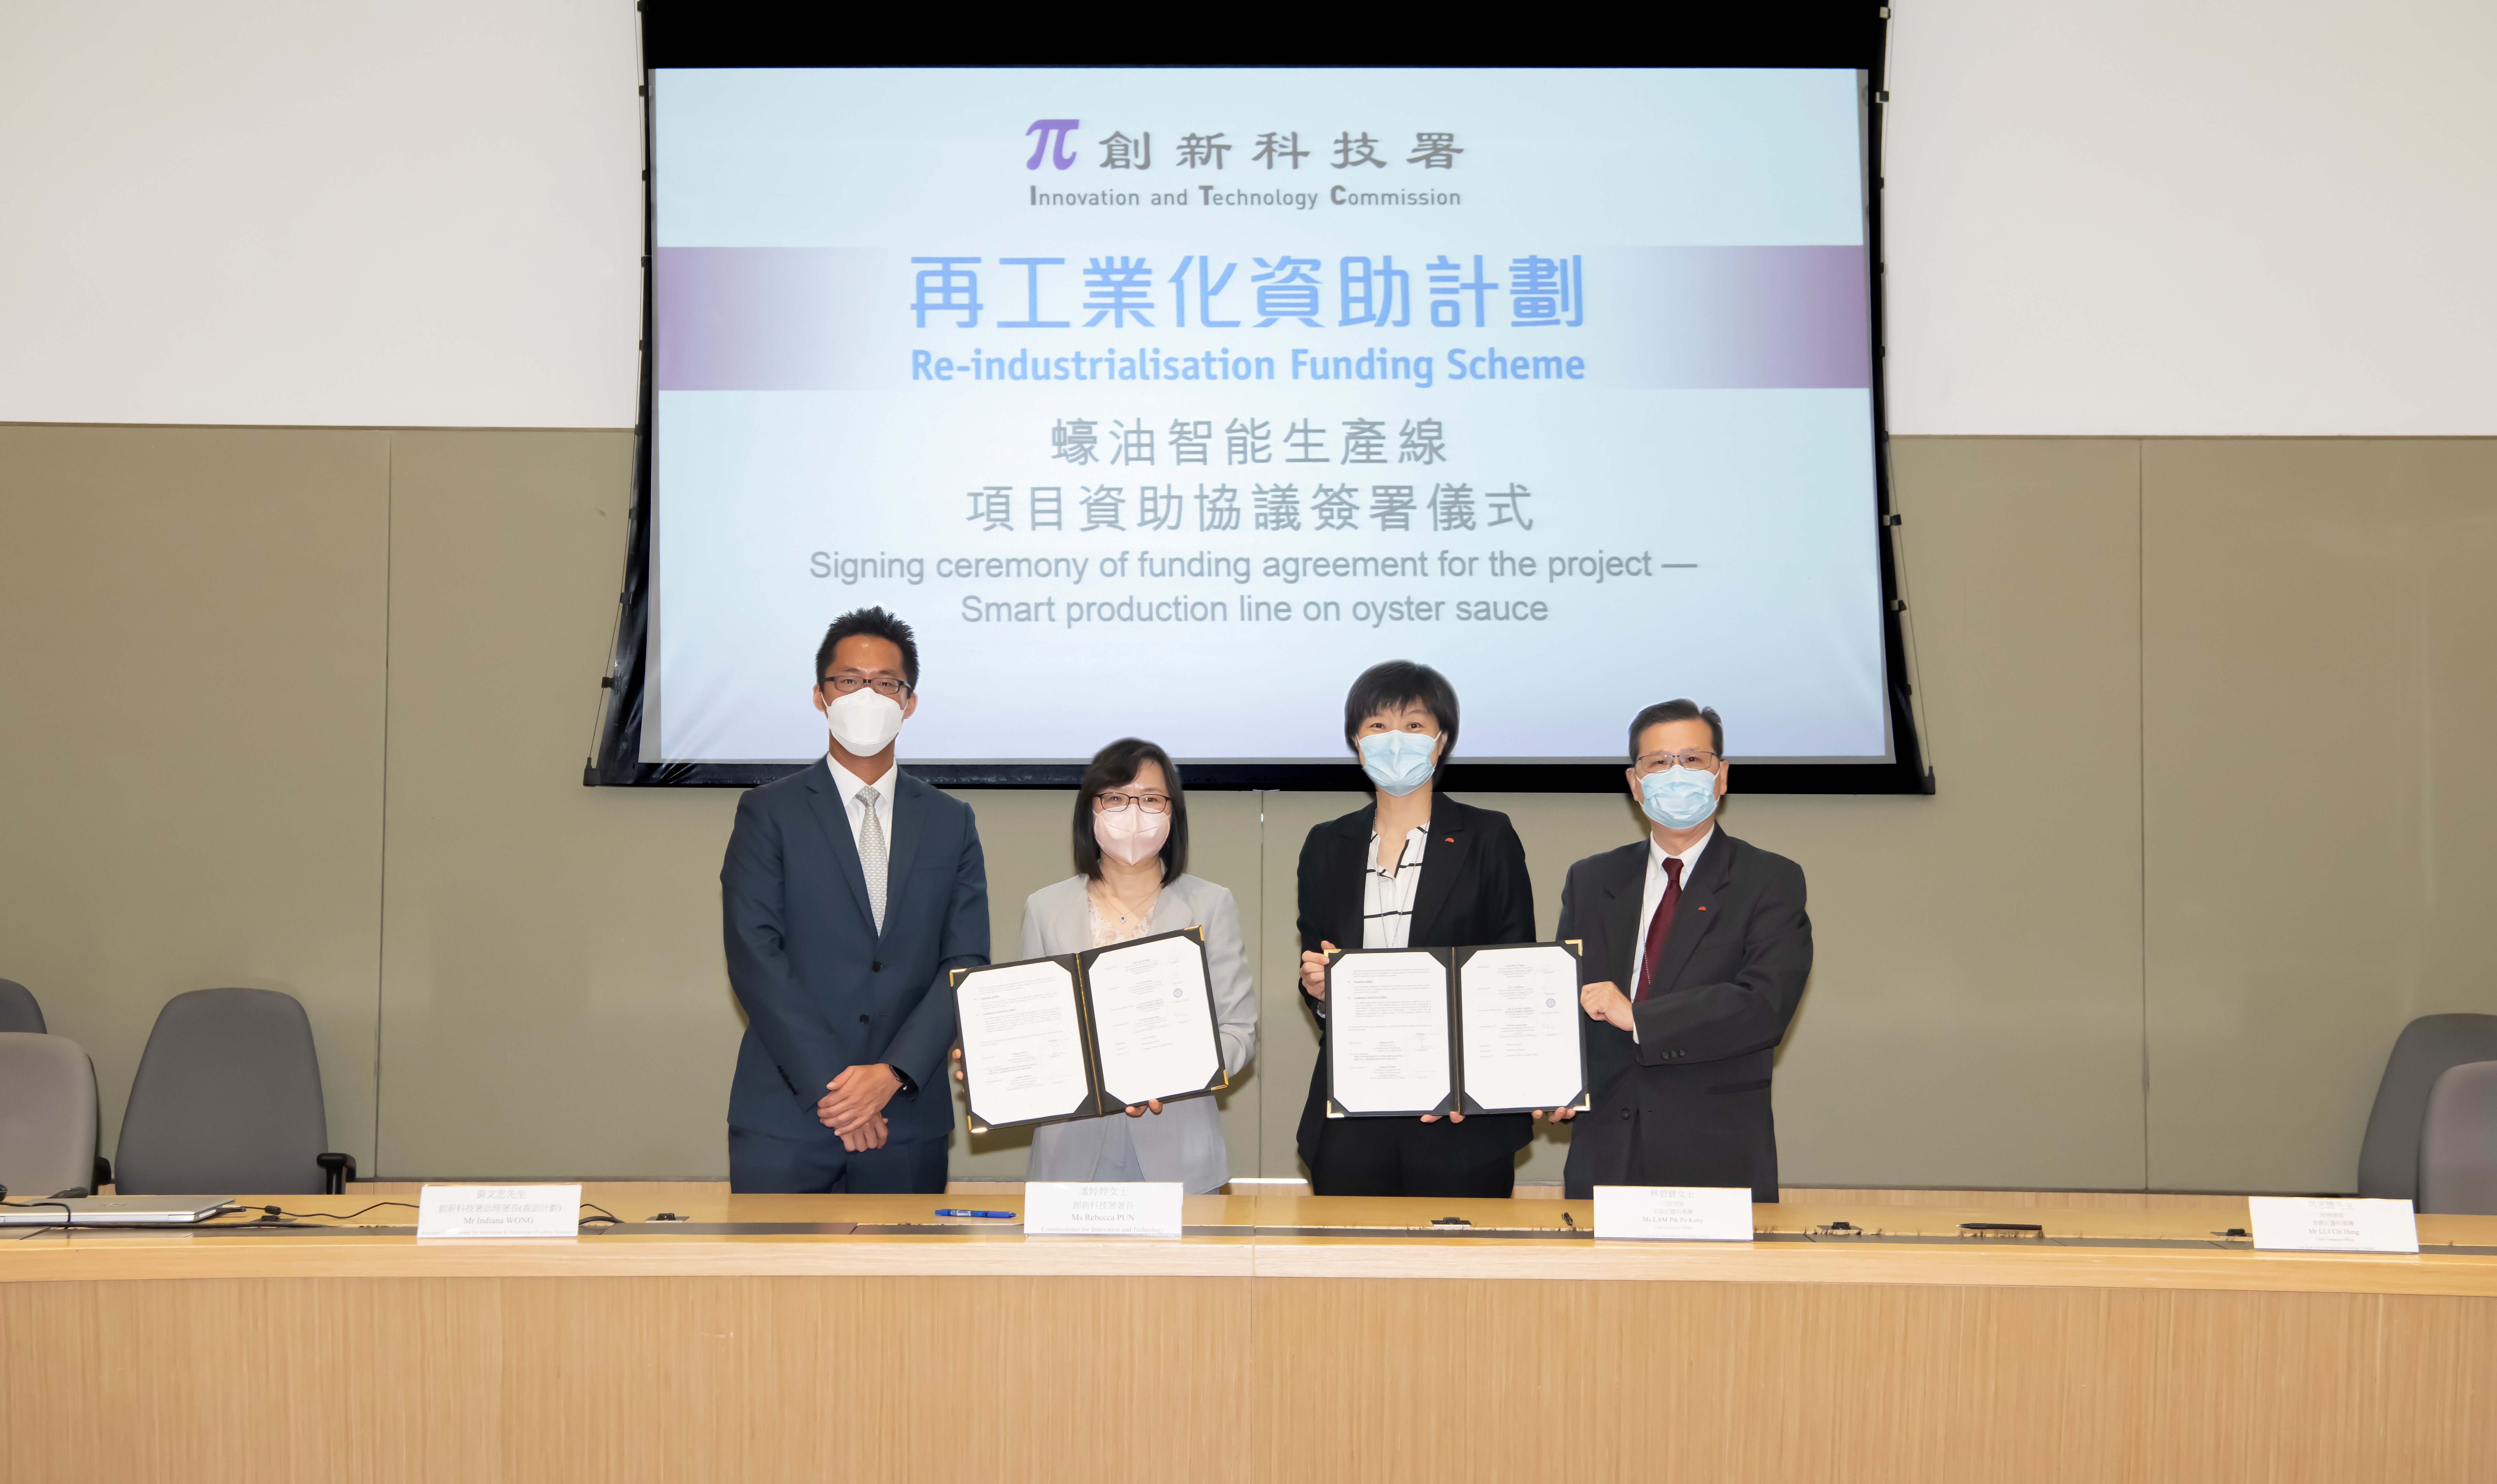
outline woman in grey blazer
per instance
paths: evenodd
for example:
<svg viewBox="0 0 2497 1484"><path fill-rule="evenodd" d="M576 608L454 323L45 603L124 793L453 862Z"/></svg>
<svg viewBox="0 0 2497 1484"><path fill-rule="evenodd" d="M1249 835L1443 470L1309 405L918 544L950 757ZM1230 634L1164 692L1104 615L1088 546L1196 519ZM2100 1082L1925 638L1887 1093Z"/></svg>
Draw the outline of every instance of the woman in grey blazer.
<svg viewBox="0 0 2497 1484"><path fill-rule="evenodd" d="M1122 739L1102 749L1090 763L1076 798L1072 831L1076 875L1034 892L1025 903L1020 959L1066 954L1192 926L1204 927L1219 1043L1227 1074L1238 1078L1255 1052L1256 1010L1238 909L1228 889L1184 872L1187 843L1185 804L1179 772L1160 746L1137 739ZM1229 1179L1227 1152L1215 1098L1209 1096L1128 1108L1122 1114L1042 1125L1035 1129L1027 1178L1036 1181L1178 1181L1191 1193L1214 1192Z"/></svg>

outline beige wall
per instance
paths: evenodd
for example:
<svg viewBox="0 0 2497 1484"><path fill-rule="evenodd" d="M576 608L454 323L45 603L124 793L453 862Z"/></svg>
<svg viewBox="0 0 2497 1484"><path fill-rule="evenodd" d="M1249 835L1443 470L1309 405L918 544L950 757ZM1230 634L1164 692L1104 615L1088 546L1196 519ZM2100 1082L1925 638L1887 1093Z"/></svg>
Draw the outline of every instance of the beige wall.
<svg viewBox="0 0 2497 1484"><path fill-rule="evenodd" d="M1727 828L1802 862L1812 877L1819 966L1782 1060L1777 1099L1788 1184L2347 1189L2376 1075L2398 1026L2418 1012L2497 1008L2497 981L2472 953L2497 867L2497 789L2485 766L2497 729L2497 442L1897 439L1893 447L1923 708L1942 790L1935 799L1738 797ZM706 1176L725 1169L721 1118L739 1026L717 948L715 870L733 794L580 788L615 608L632 456L626 433L0 426L0 976L25 980L103 1073L109 1145L154 1011L174 992L215 984L269 985L305 1001L323 1052L333 1143L387 1175ZM1291 988L1293 862L1306 828L1354 800L1269 794L1195 797L1199 870L1239 895L1265 1007L1258 1065L1223 1102L1236 1171L1286 1174L1314 1039ZM1024 895L1064 872L1065 794L977 792L999 951L1010 951ZM1570 796L1471 796L1517 819L1548 927L1567 862L1635 836L1626 802ZM1014 1175L1024 1141L956 1137L957 1173ZM1557 1180L1562 1146L1544 1133L1523 1176Z"/></svg>
<svg viewBox="0 0 2497 1484"><path fill-rule="evenodd" d="M2145 651L2146 844L2145 889L2151 1178L2161 1184L2300 1188L2349 1184L2383 1053L2409 1018L2439 1011L2497 1012L2488 926L2497 898L2497 442L2239 441L2154 443L2145 447L2144 623L2166 640Z"/></svg>
<svg viewBox="0 0 2497 1484"><path fill-rule="evenodd" d="M155 1012L175 993L226 985L283 990L303 1002L322 1049L332 1143L370 1166L380 933L390 433L346 431L0 426L0 965L42 999L50 1029L86 1047L102 1080L108 1152Z"/></svg>

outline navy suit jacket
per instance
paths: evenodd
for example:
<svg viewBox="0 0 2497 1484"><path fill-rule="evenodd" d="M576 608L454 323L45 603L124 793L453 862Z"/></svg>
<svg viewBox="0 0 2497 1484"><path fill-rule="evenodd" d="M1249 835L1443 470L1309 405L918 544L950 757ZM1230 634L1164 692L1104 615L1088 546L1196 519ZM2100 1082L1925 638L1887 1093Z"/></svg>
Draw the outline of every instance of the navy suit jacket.
<svg viewBox="0 0 2497 1484"><path fill-rule="evenodd" d="M1583 1200L1598 1184L1752 1186L1757 1203L1779 1200L1771 1089L1776 1054L1802 995L1814 958L1804 873L1794 862L1719 831L1706 846L1677 906L1646 998L1633 1007L1640 1039L1602 1022L1587 1026L1591 1109L1573 1121L1564 1193ZM1649 845L1644 840L1576 862L1566 875L1558 936L1583 940L1585 982L1610 981L1631 995Z"/></svg>
<svg viewBox="0 0 2497 1484"><path fill-rule="evenodd" d="M724 938L731 985L748 1019L731 1092L728 1121L735 1128L794 1140L836 1140L813 1112L829 1082L850 1065L888 1062L917 1084L917 1091L897 1093L883 1110L893 1144L946 1137L954 1121L946 1060L956 1034L956 999L946 978L951 968L989 963L990 929L983 855L971 808L907 774L896 773L884 931L874 929L853 833L826 759L747 793L741 800L721 872Z"/></svg>

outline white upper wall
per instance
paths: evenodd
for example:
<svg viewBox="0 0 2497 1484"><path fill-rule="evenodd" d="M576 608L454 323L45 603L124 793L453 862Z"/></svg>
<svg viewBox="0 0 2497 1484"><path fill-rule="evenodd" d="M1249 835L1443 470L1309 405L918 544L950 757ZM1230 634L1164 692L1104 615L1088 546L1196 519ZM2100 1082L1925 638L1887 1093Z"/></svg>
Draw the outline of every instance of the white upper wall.
<svg viewBox="0 0 2497 1484"><path fill-rule="evenodd" d="M641 154L637 22L631 0L0 0L0 420L205 424L623 426L635 419L641 290Z"/></svg>
<svg viewBox="0 0 2497 1484"><path fill-rule="evenodd" d="M2488 279L2497 215L2497 4L2480 0L1893 0L1885 235L1891 427L1906 434L2497 434L2497 299Z"/></svg>
<svg viewBox="0 0 2497 1484"><path fill-rule="evenodd" d="M424 6L270 0L0 1L0 421L622 426L633 422L638 369L641 153L635 16L630 0L439 0ZM2311 0L2108 0L2077 9L2020 0L1895 0L1886 190L1892 427L1908 434L2497 434L2497 301L2483 267L2497 237L2497 7L2482 0L2382 0L2361 8Z"/></svg>

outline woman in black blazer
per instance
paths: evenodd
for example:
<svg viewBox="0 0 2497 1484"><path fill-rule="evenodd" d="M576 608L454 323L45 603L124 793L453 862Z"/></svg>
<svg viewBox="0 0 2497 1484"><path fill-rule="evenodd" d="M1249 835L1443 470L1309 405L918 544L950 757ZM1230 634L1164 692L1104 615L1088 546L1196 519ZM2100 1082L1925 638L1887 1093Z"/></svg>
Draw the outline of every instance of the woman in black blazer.
<svg viewBox="0 0 2497 1484"><path fill-rule="evenodd" d="M1454 690L1438 671L1407 661L1375 665L1356 679L1345 701L1345 739L1376 788L1374 804L1310 831L1298 866L1298 928L1303 946L1301 990L1320 1018L1320 1051L1297 1140L1318 1195L1510 1196L1516 1152L1531 1139L1531 1120L1524 1114L1418 1119L1325 1117L1330 1054L1323 1000L1325 954L1330 948L1494 946L1533 940L1535 916L1523 848L1506 815L1455 802L1432 786L1458 736L1459 710Z"/></svg>

